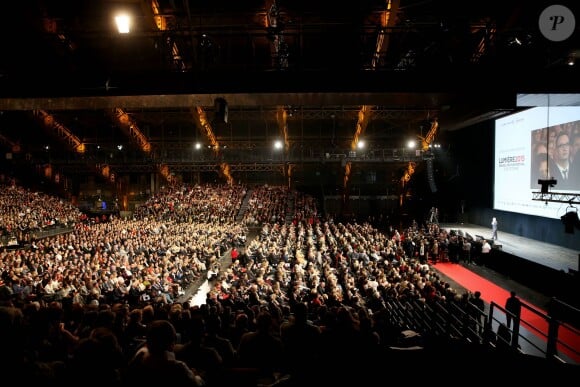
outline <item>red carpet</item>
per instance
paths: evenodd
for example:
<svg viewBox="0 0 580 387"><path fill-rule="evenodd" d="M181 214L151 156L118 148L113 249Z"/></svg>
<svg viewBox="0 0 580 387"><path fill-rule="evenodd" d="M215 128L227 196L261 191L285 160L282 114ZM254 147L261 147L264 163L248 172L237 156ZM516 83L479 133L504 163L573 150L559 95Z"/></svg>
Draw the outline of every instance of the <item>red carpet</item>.
<svg viewBox="0 0 580 387"><path fill-rule="evenodd" d="M503 307L507 298L509 297L509 291L502 288L458 264L448 263L438 263L434 268L449 277L462 286L472 292L479 290L481 293L481 297L485 302L489 303L493 302ZM541 317L525 308L522 308L521 319L526 321L541 332L547 335L548 329L548 323ZM565 327L560 327L559 332L559 336L560 340L576 350L580 349L580 337ZM565 354L576 362L580 362L580 356L572 353L565 347L561 346L557 349ZM528 301L520 297L523 302L541 312L547 314L547 312ZM529 330L534 334L544 340L545 338L537 331Z"/></svg>

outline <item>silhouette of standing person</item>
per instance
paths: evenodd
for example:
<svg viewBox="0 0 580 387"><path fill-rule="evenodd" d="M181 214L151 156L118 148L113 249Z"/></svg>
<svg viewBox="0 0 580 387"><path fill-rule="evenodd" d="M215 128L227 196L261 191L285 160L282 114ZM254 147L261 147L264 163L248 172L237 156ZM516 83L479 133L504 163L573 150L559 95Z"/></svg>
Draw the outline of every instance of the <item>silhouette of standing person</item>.
<svg viewBox="0 0 580 387"><path fill-rule="evenodd" d="M497 240L498 238L497 236L498 222L495 216L494 218L493 216L491 224L492 228L492 238L493 240Z"/></svg>
<svg viewBox="0 0 580 387"><path fill-rule="evenodd" d="M482 335L484 331L485 323L485 303L481 296L481 291L475 291L468 301L470 306L470 310L471 320L474 324L474 330L478 335Z"/></svg>
<svg viewBox="0 0 580 387"><path fill-rule="evenodd" d="M509 296L506 300L505 305L505 309L510 313L506 313L506 324L509 329L513 319L514 326L519 325L519 321L521 312L521 301L517 296L515 291L511 291Z"/></svg>

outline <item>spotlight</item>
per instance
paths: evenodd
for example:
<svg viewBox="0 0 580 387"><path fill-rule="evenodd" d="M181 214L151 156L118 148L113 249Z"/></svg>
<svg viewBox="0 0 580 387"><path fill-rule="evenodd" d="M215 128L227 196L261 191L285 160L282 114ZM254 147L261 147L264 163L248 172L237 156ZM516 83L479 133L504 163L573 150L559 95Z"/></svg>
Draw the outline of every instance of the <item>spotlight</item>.
<svg viewBox="0 0 580 387"><path fill-rule="evenodd" d="M209 38L207 34L203 33L201 36L201 38L199 41L199 47L203 50L210 50L212 46L212 42L210 38Z"/></svg>
<svg viewBox="0 0 580 387"><path fill-rule="evenodd" d="M568 57L566 63L569 66L574 66L576 62L576 54L575 52L571 52Z"/></svg>
<svg viewBox="0 0 580 387"><path fill-rule="evenodd" d="M568 233L573 234L574 232L574 228L576 228L580 229L580 220L578 216L577 210L573 210L569 211L564 215L561 218L562 221L565 227L565 232Z"/></svg>
<svg viewBox="0 0 580 387"><path fill-rule="evenodd" d="M125 14L120 14L116 16L115 17L115 22L117 26L118 32L121 34L126 34L130 32L131 24L131 19L129 15Z"/></svg>

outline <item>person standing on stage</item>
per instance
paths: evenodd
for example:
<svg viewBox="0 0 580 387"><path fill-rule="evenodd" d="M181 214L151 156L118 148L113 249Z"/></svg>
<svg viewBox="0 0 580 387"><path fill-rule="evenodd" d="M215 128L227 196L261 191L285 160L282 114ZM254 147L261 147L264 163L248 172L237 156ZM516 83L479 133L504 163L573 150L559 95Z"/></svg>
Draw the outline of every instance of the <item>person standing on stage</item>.
<svg viewBox="0 0 580 387"><path fill-rule="evenodd" d="M498 222L495 216L494 218L493 216L491 224L492 228L492 238L493 240L497 240L498 238L497 236Z"/></svg>

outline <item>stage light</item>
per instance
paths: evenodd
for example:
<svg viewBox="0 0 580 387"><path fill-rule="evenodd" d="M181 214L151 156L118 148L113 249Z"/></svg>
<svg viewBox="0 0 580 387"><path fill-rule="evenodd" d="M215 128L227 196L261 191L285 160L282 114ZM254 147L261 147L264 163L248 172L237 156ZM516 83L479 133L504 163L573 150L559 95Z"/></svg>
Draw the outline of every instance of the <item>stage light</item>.
<svg viewBox="0 0 580 387"><path fill-rule="evenodd" d="M118 32L122 34L126 34L130 32L131 24L131 19L129 15L127 14L120 14L116 16L115 17L115 22L117 26Z"/></svg>
<svg viewBox="0 0 580 387"><path fill-rule="evenodd" d="M569 211L564 215L561 218L562 221L565 227L565 232L568 233L573 234L574 232L574 228L576 228L580 229L580 220L578 217L578 213L576 208L575 207L571 207Z"/></svg>
<svg viewBox="0 0 580 387"><path fill-rule="evenodd" d="M576 62L576 52L571 52L568 57L566 62L568 66L574 66Z"/></svg>

